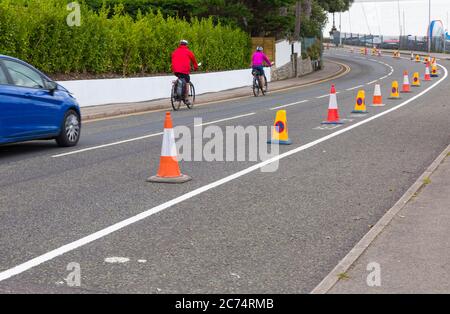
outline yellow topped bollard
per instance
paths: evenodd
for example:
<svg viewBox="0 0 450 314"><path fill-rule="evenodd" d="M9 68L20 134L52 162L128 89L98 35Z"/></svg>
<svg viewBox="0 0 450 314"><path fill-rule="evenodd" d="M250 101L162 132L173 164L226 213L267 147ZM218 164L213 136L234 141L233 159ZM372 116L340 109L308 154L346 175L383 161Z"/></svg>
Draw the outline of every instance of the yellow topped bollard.
<svg viewBox="0 0 450 314"><path fill-rule="evenodd" d="M413 75L413 79L412 86L415 87L419 87L421 86L420 77L418 72L415 72Z"/></svg>
<svg viewBox="0 0 450 314"><path fill-rule="evenodd" d="M351 112L354 113L360 113L364 114L367 113L365 101L365 91L363 90L359 90L357 96L355 106L353 111Z"/></svg>
<svg viewBox="0 0 450 314"><path fill-rule="evenodd" d="M288 145L292 144L292 142L289 138L288 133L286 110L278 110L276 116L274 126L272 134L272 139L268 141L269 144L273 144Z"/></svg>
<svg viewBox="0 0 450 314"><path fill-rule="evenodd" d="M389 99L399 99L401 98L399 92L399 85L398 81L394 81L392 82L391 93Z"/></svg>

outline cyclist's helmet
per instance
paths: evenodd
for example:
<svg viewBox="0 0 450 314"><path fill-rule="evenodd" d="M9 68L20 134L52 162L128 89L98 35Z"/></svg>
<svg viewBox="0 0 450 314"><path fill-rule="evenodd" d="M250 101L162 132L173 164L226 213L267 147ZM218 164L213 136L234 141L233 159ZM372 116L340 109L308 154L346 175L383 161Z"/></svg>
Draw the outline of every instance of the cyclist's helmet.
<svg viewBox="0 0 450 314"><path fill-rule="evenodd" d="M258 51L263 51L264 50L263 47L259 46L255 49Z"/></svg>
<svg viewBox="0 0 450 314"><path fill-rule="evenodd" d="M183 39L183 40L180 41L180 45L188 46L189 45L188 41Z"/></svg>

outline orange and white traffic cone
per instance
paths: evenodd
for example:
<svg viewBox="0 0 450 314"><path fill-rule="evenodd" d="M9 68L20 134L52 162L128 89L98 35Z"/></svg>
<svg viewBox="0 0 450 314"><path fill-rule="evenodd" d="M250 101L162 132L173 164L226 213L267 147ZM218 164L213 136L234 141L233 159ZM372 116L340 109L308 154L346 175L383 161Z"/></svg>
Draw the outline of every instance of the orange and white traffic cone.
<svg viewBox="0 0 450 314"><path fill-rule="evenodd" d="M399 85L397 81L393 81L392 84L391 91L389 99L401 99L399 92Z"/></svg>
<svg viewBox="0 0 450 314"><path fill-rule="evenodd" d="M344 123L340 120L336 93L335 87L333 84L331 87L329 102L327 120L322 122L322 124L342 124Z"/></svg>
<svg viewBox="0 0 450 314"><path fill-rule="evenodd" d="M411 92L408 73L407 71L404 71L404 75L403 84L402 88L401 93L409 93Z"/></svg>
<svg viewBox="0 0 450 314"><path fill-rule="evenodd" d="M425 72L424 81L431 81L430 70L430 65L428 62L425 69Z"/></svg>
<svg viewBox="0 0 450 314"><path fill-rule="evenodd" d="M413 75L413 79L412 86L415 87L419 87L421 86L419 74L420 73L416 72Z"/></svg>
<svg viewBox="0 0 450 314"><path fill-rule="evenodd" d="M192 178L189 176L182 174L179 167L177 156L177 151L172 121L170 112L167 112L165 117L163 138L159 169L158 174L147 179L147 182L164 183L183 183L191 180Z"/></svg>
<svg viewBox="0 0 450 314"><path fill-rule="evenodd" d="M374 90L373 101L371 106L378 107L386 106L383 103L382 97L380 84L376 84Z"/></svg>

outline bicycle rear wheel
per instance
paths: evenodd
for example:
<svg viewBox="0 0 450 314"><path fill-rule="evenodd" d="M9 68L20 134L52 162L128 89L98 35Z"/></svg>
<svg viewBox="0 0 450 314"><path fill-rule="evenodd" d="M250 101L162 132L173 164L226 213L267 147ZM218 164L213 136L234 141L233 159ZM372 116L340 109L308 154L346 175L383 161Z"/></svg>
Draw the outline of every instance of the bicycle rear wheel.
<svg viewBox="0 0 450 314"><path fill-rule="evenodd" d="M186 106L190 109L192 109L195 103L196 94L195 93L195 88L192 82L190 84L190 89L189 96L191 100L190 102L185 102Z"/></svg>
<svg viewBox="0 0 450 314"><path fill-rule="evenodd" d="M181 100L179 100L176 91L176 84L173 84L172 90L171 93L171 103L174 111L178 111L180 108L181 104Z"/></svg>
<svg viewBox="0 0 450 314"><path fill-rule="evenodd" d="M259 95L260 89L258 79L257 77L254 77L253 84L253 93L255 97L258 97Z"/></svg>
<svg viewBox="0 0 450 314"><path fill-rule="evenodd" d="M264 96L266 92L267 82L263 76L260 76L259 79L259 84L262 95ZM265 83L263 85L262 83L263 79Z"/></svg>

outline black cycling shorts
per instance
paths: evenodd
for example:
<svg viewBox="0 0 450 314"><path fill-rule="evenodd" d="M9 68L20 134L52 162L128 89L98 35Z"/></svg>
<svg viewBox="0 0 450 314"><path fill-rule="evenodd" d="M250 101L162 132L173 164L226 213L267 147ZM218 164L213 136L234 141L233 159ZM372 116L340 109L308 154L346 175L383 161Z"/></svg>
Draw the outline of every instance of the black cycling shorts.
<svg viewBox="0 0 450 314"><path fill-rule="evenodd" d="M188 74L179 73L175 73L175 76L178 78L184 79L187 83L190 83L190 75Z"/></svg>

